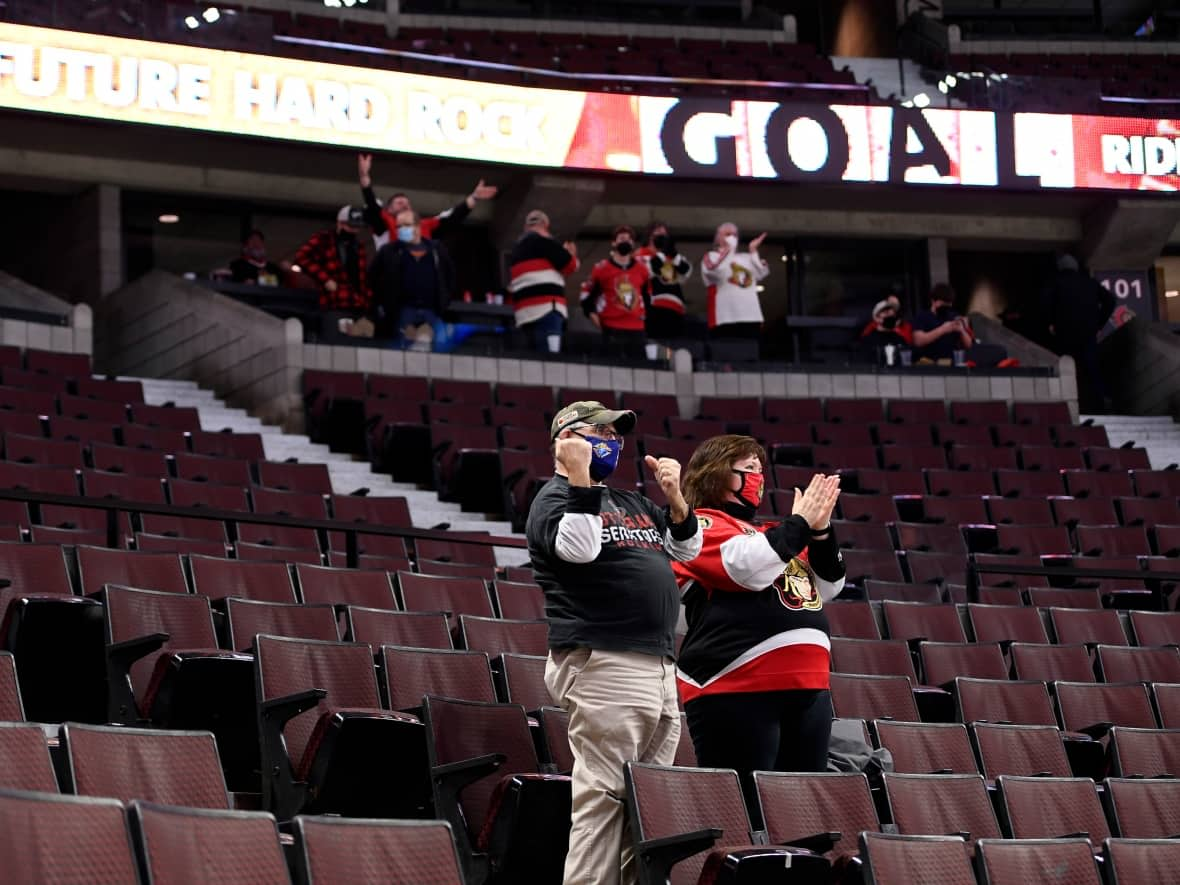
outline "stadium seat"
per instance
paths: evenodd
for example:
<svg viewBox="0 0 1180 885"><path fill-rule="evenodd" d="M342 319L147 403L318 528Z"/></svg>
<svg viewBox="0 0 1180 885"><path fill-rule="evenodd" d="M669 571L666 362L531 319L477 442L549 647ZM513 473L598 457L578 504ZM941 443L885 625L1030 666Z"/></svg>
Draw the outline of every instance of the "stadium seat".
<svg viewBox="0 0 1180 885"><path fill-rule="evenodd" d="M1115 726L1109 731L1110 773L1115 777L1176 778L1180 773L1180 730L1172 729L1134 728Z"/></svg>
<svg viewBox="0 0 1180 885"><path fill-rule="evenodd" d="M1002 775L1070 777L1072 773L1060 732L1055 726L1041 725L1019 725L985 722L975 722L971 727L971 732L983 774L990 782Z"/></svg>
<svg viewBox="0 0 1180 885"><path fill-rule="evenodd" d="M918 647L925 682L930 685L950 687L956 677L961 676L988 679L1005 679L1009 673L999 643L921 642Z"/></svg>
<svg viewBox="0 0 1180 885"><path fill-rule="evenodd" d="M1180 502L1175 498L1144 498L1124 497L1115 499L1121 524L1125 526L1144 525L1150 528L1165 525L1180 525ZM1108 523L1110 520L1084 520L1090 524ZM1160 549L1160 555L1167 555Z"/></svg>
<svg viewBox="0 0 1180 885"><path fill-rule="evenodd" d="M990 427L981 425L965 425L945 422L934 425L932 429L939 444L944 447L961 446L992 447L994 443Z"/></svg>
<svg viewBox="0 0 1180 885"><path fill-rule="evenodd" d="M936 551L941 554L959 554L965 558L968 546L958 525L934 525L922 523L898 522L894 524L899 548L909 551Z"/></svg>
<svg viewBox="0 0 1180 885"><path fill-rule="evenodd" d="M957 526L967 524L980 524L989 522L989 517L985 503L985 499L977 496L971 497L941 497L932 495L922 497L922 508L925 522L944 523ZM1001 521L992 517L990 521Z"/></svg>
<svg viewBox="0 0 1180 885"><path fill-rule="evenodd" d="M877 602L888 600L933 604L945 602L942 585L937 582L917 583L865 580L863 588L866 596L870 601Z"/></svg>
<svg viewBox="0 0 1180 885"><path fill-rule="evenodd" d="M1102 681L1110 683L1125 682L1157 682L1180 683L1180 652L1175 648L1144 648L1098 645L1096 651L1096 667Z"/></svg>
<svg viewBox="0 0 1180 885"><path fill-rule="evenodd" d="M0 850L5 858L4 873L6 879L15 883L56 882L96 882L96 858L101 858L101 881L106 885L138 885L139 875L122 804L115 800L10 791L0 791Z"/></svg>
<svg viewBox="0 0 1180 885"><path fill-rule="evenodd" d="M1180 471L1158 470L1134 470L1132 474L1136 495L1141 498L1151 499L1180 497Z"/></svg>
<svg viewBox="0 0 1180 885"><path fill-rule="evenodd" d="M457 578L420 575L402 571L397 573L397 581L400 588L405 611L447 611L454 632L458 630L458 616L463 613L484 617L494 617L494 611L485 582L479 578Z"/></svg>
<svg viewBox="0 0 1180 885"><path fill-rule="evenodd" d="M912 550L908 550L904 552L911 579L916 583L952 583L962 585L966 583L967 569L966 553L956 553Z"/></svg>
<svg viewBox="0 0 1180 885"><path fill-rule="evenodd" d="M309 527L281 525L271 525L256 523L241 523L237 525L238 542L247 544L280 548L293 548L319 552L319 543L316 530Z"/></svg>
<svg viewBox="0 0 1180 885"><path fill-rule="evenodd" d="M133 422L147 427L176 430L192 433L200 431L200 420L197 408L150 405L139 403L132 405L131 410Z"/></svg>
<svg viewBox="0 0 1180 885"><path fill-rule="evenodd" d="M962 838L942 836L910 836L865 832L858 837L865 866L864 881L869 885L908 885L922 880L927 871L937 870L939 885L975 885L976 880L972 870L971 857L967 844Z"/></svg>
<svg viewBox="0 0 1180 885"><path fill-rule="evenodd" d="M275 819L267 813L182 808L137 801L128 808L132 833L150 882L182 881L200 870L200 875L214 881L236 881L247 875L253 879L282 885L291 881Z"/></svg>
<svg viewBox="0 0 1180 885"><path fill-rule="evenodd" d="M14 463L59 468L80 469L86 466L82 443L75 440L60 440L46 439L42 436L27 436L9 432L4 436L5 459ZM160 456L161 468L155 475L164 475L163 458ZM101 447L100 443L95 443L92 447ZM110 446L109 448L117 449L120 447Z"/></svg>
<svg viewBox="0 0 1180 885"><path fill-rule="evenodd" d="M294 847L294 867L299 885L464 885L451 827L444 821L405 821L352 820L327 816L298 816L293 823Z"/></svg>
<svg viewBox="0 0 1180 885"><path fill-rule="evenodd" d="M958 720L966 724L985 722L1005 724L1057 726L1057 721L1045 682L1040 681L996 680L986 680L961 677L956 680L955 691L958 708Z"/></svg>
<svg viewBox="0 0 1180 885"><path fill-rule="evenodd" d="M521 706L426 697L424 705L436 814L452 825L468 885L487 882L490 869L507 878L522 875L532 881L552 881L561 877L568 840L571 803L569 777L542 774L526 715Z"/></svg>
<svg viewBox="0 0 1180 885"><path fill-rule="evenodd" d="M1096 738L1104 737L1112 726L1122 726L1138 728L1155 728L1157 724L1146 685L1135 683L1101 683L1097 684L1057 681L1054 686L1062 728L1068 731L1084 733Z"/></svg>
<svg viewBox="0 0 1180 885"><path fill-rule="evenodd" d="M1083 644L1094 647L1099 644L1116 645L1127 645L1128 641L1121 625L1117 612L1108 609L1099 611L1073 608L1049 608L1048 613L1057 643L1062 644Z"/></svg>
<svg viewBox="0 0 1180 885"><path fill-rule="evenodd" d="M1009 470L999 470L994 472L995 486L1000 496L1007 498L1034 498L1067 494L1060 473L1054 472L1041 472Z"/></svg>
<svg viewBox="0 0 1180 885"><path fill-rule="evenodd" d="M255 544L239 541L235 546L237 560L245 562L288 564L306 564L316 566L323 565L323 555L317 550L298 547L283 547L264 544Z"/></svg>
<svg viewBox="0 0 1180 885"><path fill-rule="evenodd" d="M934 441L929 423L892 423L882 424L874 424L874 434L879 445L886 446L901 447L905 446L930 447ZM937 466L946 467L944 454L942 464Z"/></svg>
<svg viewBox="0 0 1180 885"><path fill-rule="evenodd" d="M892 551L854 550L850 549L843 552L847 583L860 586L868 578L899 582L905 580L896 554Z"/></svg>
<svg viewBox="0 0 1180 885"><path fill-rule="evenodd" d="M964 725L957 723L922 723L879 720L874 724L879 746L889 750L893 757L894 771L901 773L930 774L978 774L978 768Z"/></svg>
<svg viewBox="0 0 1180 885"><path fill-rule="evenodd" d="M404 612L351 605L346 609L348 636L352 641L366 643L375 649L384 645L424 648L452 649L453 645L446 615L441 612Z"/></svg>
<svg viewBox="0 0 1180 885"><path fill-rule="evenodd" d="M23 715L14 719L7 715L4 721L0 721L0 790L16 790L55 793L59 788L44 729L39 725L22 723Z"/></svg>
<svg viewBox="0 0 1180 885"><path fill-rule="evenodd" d="M225 602L227 637L231 648L236 651L248 652L252 650L255 636L265 634L283 637L333 641L339 640L335 609L330 605L301 605L269 602L235 598L227 598Z"/></svg>
<svg viewBox="0 0 1180 885"><path fill-rule="evenodd" d="M853 601L836 601L825 606L824 610L827 615L832 636L854 639L881 639L881 634L870 603Z"/></svg>
<svg viewBox="0 0 1180 885"><path fill-rule="evenodd" d="M1093 847L1087 839L1054 839L1022 839L1017 841L1000 839L985 839L977 845L977 865L984 881L990 885L1022 885L1031 881L1044 882L1055 880L1076 885L1104 885L1093 854Z"/></svg>
<svg viewBox="0 0 1180 885"><path fill-rule="evenodd" d="M887 601L881 605L887 631L890 638L897 639L963 643L967 641L956 607L951 605L928 605Z"/></svg>
<svg viewBox="0 0 1180 885"><path fill-rule="evenodd" d="M288 491L261 487L252 487L251 492L254 513L285 516L303 519L320 520L328 518L324 496L317 492Z"/></svg>
<svg viewBox="0 0 1180 885"><path fill-rule="evenodd" d="M1014 643L1009 649L1015 679L1049 682L1061 681L1096 682L1092 660L1085 645L1057 645Z"/></svg>
<svg viewBox="0 0 1180 885"><path fill-rule="evenodd" d="M270 602L293 603L297 600L289 569L286 565L275 562L249 562L228 560L209 557L191 556L190 560L194 592L215 601L231 597Z"/></svg>
<svg viewBox="0 0 1180 885"><path fill-rule="evenodd" d="M1152 692L1160 718L1160 726L1165 729L1172 728L1180 728L1180 685L1164 683L1153 683Z"/></svg>
<svg viewBox="0 0 1180 885"><path fill-rule="evenodd" d="M1031 445L1020 449L1020 461L1022 469L1026 471L1038 471L1056 475L1065 470L1085 470L1087 465L1081 449L1075 448L1060 448L1049 445Z"/></svg>
<svg viewBox="0 0 1180 885"><path fill-rule="evenodd" d="M261 435L256 433L234 433L203 431L199 430L191 432L191 447L194 454L218 457L237 458L251 462L263 460L265 456Z"/></svg>
<svg viewBox="0 0 1180 885"><path fill-rule="evenodd" d="M349 816L419 817L427 804L429 791L422 726L418 718L382 709L370 646L357 643L339 643L261 636L255 641L256 684L262 759L263 804L279 819L288 819L299 811L340 813Z"/></svg>
<svg viewBox="0 0 1180 885"><path fill-rule="evenodd" d="M822 402L817 398L795 398L779 399L767 397L762 402L763 417L768 421L787 424L796 423L812 423L824 420Z"/></svg>
<svg viewBox="0 0 1180 885"><path fill-rule="evenodd" d="M298 563L295 569L303 604L324 604L338 606L359 606L371 608L396 609L397 604L389 574L385 571L332 568Z"/></svg>
<svg viewBox="0 0 1180 885"><path fill-rule="evenodd" d="M1105 840L1103 847L1103 861L1112 885L1128 885L1132 883L1167 882L1180 864L1180 842L1174 840L1112 839Z"/></svg>
<svg viewBox="0 0 1180 885"><path fill-rule="evenodd" d="M884 407L880 399L864 399L830 398L825 401L825 417L828 422L839 423L880 423L885 421Z"/></svg>
<svg viewBox="0 0 1180 885"><path fill-rule="evenodd" d="M493 594L501 617L514 620L536 620L545 618L544 597L540 587L532 582L523 582L508 580L495 580L493 584Z"/></svg>
<svg viewBox="0 0 1180 885"><path fill-rule="evenodd" d="M1139 526L1095 525L1078 525L1075 530L1079 552L1086 556L1149 556L1153 554L1145 529Z"/></svg>
<svg viewBox="0 0 1180 885"><path fill-rule="evenodd" d="M1071 425L1073 420L1067 404L1063 402L1018 402L1012 403L1012 419L1016 424L1029 425Z"/></svg>
<svg viewBox="0 0 1180 885"><path fill-rule="evenodd" d="M1062 496L1049 499L1052 505L1054 520L1057 525L1073 528L1079 525L1114 525L1117 521L1114 505L1115 499L1097 497L1089 498L1075 498Z"/></svg>
<svg viewBox="0 0 1180 885"><path fill-rule="evenodd" d="M136 424L125 424L119 429L123 444L131 448L156 451L168 454L179 455L188 453L188 437L185 432L176 430L146 427Z"/></svg>
<svg viewBox="0 0 1180 885"><path fill-rule="evenodd" d="M887 525L833 520L832 525L839 546L844 549L891 551L895 548Z"/></svg>
<svg viewBox="0 0 1180 885"><path fill-rule="evenodd" d="M169 475L168 458L162 453L106 444L95 442L90 445L91 460L95 468L102 471L153 478L167 477ZM72 445L64 442L50 443L41 439L40 444L44 446ZM82 461L77 462L66 466L83 467Z"/></svg>
<svg viewBox="0 0 1180 885"><path fill-rule="evenodd" d="M1129 615L1129 621L1136 644L1143 647L1180 646L1180 613L1172 612L1131 611Z"/></svg>
<svg viewBox="0 0 1180 885"><path fill-rule="evenodd" d="M1052 608L1083 609L1097 610L1102 608L1102 597L1097 589L1046 587L1029 587L1026 592L1030 606L1042 609Z"/></svg>
<svg viewBox="0 0 1180 885"><path fill-rule="evenodd" d="M465 615L459 615L459 634L464 648L486 652L492 659L503 653L512 653L544 656L548 654L548 623L542 620L520 621Z"/></svg>
<svg viewBox="0 0 1180 885"><path fill-rule="evenodd" d="M956 423L987 426L1001 424L1006 424L1010 422L1009 407L1007 403L1002 401L951 401L949 405L950 419Z"/></svg>
<svg viewBox="0 0 1180 885"><path fill-rule="evenodd" d="M1054 446L1050 428L1046 425L1026 424L1008 424L1006 425L996 425L992 428L993 436L997 445L1018 449L1023 459L1028 449L1033 447ZM1022 462L1027 466L1027 460Z"/></svg>
<svg viewBox="0 0 1180 885"><path fill-rule="evenodd" d="M983 778L978 774L946 774L940 775L887 773L883 777L888 806L898 833L905 835L934 835L961 834L973 843L981 838L1000 838L1001 834Z"/></svg>
<svg viewBox="0 0 1180 885"><path fill-rule="evenodd" d="M168 484L172 506L198 508L202 507L219 510L249 512L250 508L248 492L245 487L219 485L176 479L169 479ZM211 520L200 520L203 522L217 524Z"/></svg>
<svg viewBox="0 0 1180 885"><path fill-rule="evenodd" d="M447 698L495 703L497 699L488 654L480 651L428 649L387 646L381 647L379 656L388 691L387 695L392 709L419 714L426 694Z"/></svg>
<svg viewBox="0 0 1180 885"><path fill-rule="evenodd" d="M833 672L853 674L872 674L886 676L905 676L915 684L919 682L908 644L902 640L861 639L832 636L830 641Z"/></svg>
<svg viewBox="0 0 1180 885"><path fill-rule="evenodd" d="M326 464L320 463L297 463L277 462L262 460L256 464L259 485L269 489L293 492L329 495L334 493Z"/></svg>
<svg viewBox="0 0 1180 885"><path fill-rule="evenodd" d="M968 603L967 616L976 642L998 642L1004 647L1014 642L1047 644L1049 640L1043 623L1036 609L1021 606Z"/></svg>
<svg viewBox="0 0 1180 885"><path fill-rule="evenodd" d="M998 778L999 795L1005 828L1012 839L1062 839L1081 834L1088 838L1093 846L1098 846L1110 833L1093 781L1087 778L1020 777L1004 775Z"/></svg>
<svg viewBox="0 0 1180 885"><path fill-rule="evenodd" d="M216 740L211 732L93 726L71 723L63 726L61 732L62 751L67 760L70 791L82 796L107 797L126 802L137 799L169 805L229 810L230 802L221 768Z"/></svg>
<svg viewBox="0 0 1180 885"><path fill-rule="evenodd" d="M915 722L920 720L910 680L904 676L864 675L833 673L830 678L832 700L835 716L842 718L863 719L867 721L882 719Z"/></svg>
<svg viewBox="0 0 1180 885"><path fill-rule="evenodd" d="M138 553L85 546L77 547L77 560L82 592L87 595L96 593L108 584L182 594L189 592L179 555L166 553Z"/></svg>
<svg viewBox="0 0 1180 885"><path fill-rule="evenodd" d="M880 525L896 521L898 517L892 498L875 495L859 495L841 494L838 503L842 520L846 522L869 522L873 524ZM789 495L794 493L787 489Z"/></svg>

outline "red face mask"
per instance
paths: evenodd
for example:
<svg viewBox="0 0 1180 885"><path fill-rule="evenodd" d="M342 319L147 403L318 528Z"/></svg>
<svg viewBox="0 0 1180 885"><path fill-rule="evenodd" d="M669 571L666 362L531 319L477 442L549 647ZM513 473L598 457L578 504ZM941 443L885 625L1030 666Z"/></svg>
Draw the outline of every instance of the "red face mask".
<svg viewBox="0 0 1180 885"><path fill-rule="evenodd" d="M733 469L733 472L741 477L741 484L735 495L741 502L755 509L759 507L763 499L765 479L764 474L760 472Z"/></svg>

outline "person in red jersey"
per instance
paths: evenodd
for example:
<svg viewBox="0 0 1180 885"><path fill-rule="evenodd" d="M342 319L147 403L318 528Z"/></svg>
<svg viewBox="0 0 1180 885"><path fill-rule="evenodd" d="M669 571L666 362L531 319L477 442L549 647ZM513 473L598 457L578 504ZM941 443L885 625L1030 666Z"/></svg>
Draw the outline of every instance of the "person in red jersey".
<svg viewBox="0 0 1180 885"><path fill-rule="evenodd" d="M651 277L649 263L637 259L635 253L635 233L631 227L625 225L616 228L612 234L610 255L595 264L588 279L582 285L580 296L582 309L602 332L607 352L641 356L646 339L645 327L646 307Z"/></svg>
<svg viewBox="0 0 1180 885"><path fill-rule="evenodd" d="M724 434L704 441L693 454L683 477L684 497L697 513L704 537L701 553L691 562L673 562L689 627L678 660L678 684L700 766L734 769L740 773L753 820L759 818L751 773L758 770L825 771L833 711L829 689L830 651L829 628L824 605L843 590L845 569L830 519L839 494L839 476L815 475L805 491L796 490L792 514L779 523L760 525L753 520L763 497L765 452L755 438Z"/></svg>

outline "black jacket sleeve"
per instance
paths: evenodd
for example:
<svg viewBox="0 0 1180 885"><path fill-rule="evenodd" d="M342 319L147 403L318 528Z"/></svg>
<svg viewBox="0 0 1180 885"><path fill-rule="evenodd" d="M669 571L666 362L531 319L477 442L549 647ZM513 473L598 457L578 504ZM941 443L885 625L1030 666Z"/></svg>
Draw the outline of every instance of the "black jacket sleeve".
<svg viewBox="0 0 1180 885"><path fill-rule="evenodd" d="M451 208L437 215L437 225L431 236L439 237L448 235L465 221L472 211L468 206L465 198Z"/></svg>
<svg viewBox="0 0 1180 885"><path fill-rule="evenodd" d="M362 193L364 201L363 214L364 219L376 236L388 231L388 227L373 188L370 186L362 188Z"/></svg>
<svg viewBox="0 0 1180 885"><path fill-rule="evenodd" d="M816 576L826 581L834 583L845 576L845 567L834 528L830 528L827 537L820 539L812 539L808 547L808 561Z"/></svg>

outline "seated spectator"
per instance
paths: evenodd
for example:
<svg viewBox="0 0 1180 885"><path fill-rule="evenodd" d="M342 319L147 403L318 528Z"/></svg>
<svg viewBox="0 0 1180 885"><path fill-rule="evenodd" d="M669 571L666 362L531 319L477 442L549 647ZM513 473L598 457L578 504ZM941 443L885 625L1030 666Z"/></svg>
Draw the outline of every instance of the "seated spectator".
<svg viewBox="0 0 1180 885"><path fill-rule="evenodd" d="M649 337L657 339L677 338L683 334L685 307L682 284L691 275L692 265L678 250L665 223L655 221L650 228L646 244L635 253L638 258L648 264L651 275L650 300L647 311L646 328Z"/></svg>
<svg viewBox="0 0 1180 885"><path fill-rule="evenodd" d="M534 209L526 215L524 232L511 251L509 260L511 280L508 287L514 310L516 326L526 337L533 349L539 352L559 352L568 314L565 292L565 280L579 266L575 243L568 241L561 245L551 234L549 217L542 210Z"/></svg>
<svg viewBox="0 0 1180 885"><path fill-rule="evenodd" d="M641 356L646 342L645 323L645 304L651 280L650 265L635 258L634 230L630 226L624 225L616 228L612 234L610 255L595 264L588 279L582 285L580 296L582 308L591 321L602 333L607 352L618 355Z"/></svg>
<svg viewBox="0 0 1180 885"><path fill-rule="evenodd" d="M707 253L702 261L702 277L708 288L708 324L712 338L747 338L757 340L761 337L763 314L759 297L759 283L769 275L769 265L758 255L758 249L767 236L764 232L749 242L748 252L738 252L739 232L735 224L727 222L719 226L715 233L713 249Z"/></svg>
<svg viewBox="0 0 1180 885"><path fill-rule="evenodd" d="M442 242L423 239L421 232L421 223L417 213L407 209L398 214L395 220L397 239L379 249L370 271L370 278L373 294L373 319L376 337L398 337L402 346L429 350L437 327L442 321L442 315L453 293L455 268Z"/></svg>
<svg viewBox="0 0 1180 885"><path fill-rule="evenodd" d="M863 339L879 328L878 314L883 305L887 305L892 309L893 323L887 327L902 337L905 341L907 346L913 346L913 326L901 317L901 304L899 296L892 292L875 305L869 320L858 336Z"/></svg>
<svg viewBox="0 0 1180 885"><path fill-rule="evenodd" d="M276 263L268 259L264 235L259 229L253 229L242 243L240 256L232 261L229 266L231 281L237 283L252 284L275 287L280 285L283 273L290 270L289 262Z"/></svg>
<svg viewBox="0 0 1180 885"><path fill-rule="evenodd" d="M311 277L320 289L319 305L322 309L362 315L370 309L371 299L365 248L356 235L363 222L361 210L346 205L338 211L335 229L320 231L314 235L296 251L295 262L301 271Z"/></svg>
<svg viewBox="0 0 1180 885"><path fill-rule="evenodd" d="M858 343L858 349L862 355L875 361L891 364L898 358L889 359L885 348L890 345L898 349L910 347L911 342L899 331L896 307L887 299L877 303L873 310L873 322L861 333Z"/></svg>
<svg viewBox="0 0 1180 885"><path fill-rule="evenodd" d="M364 201L364 219L371 229L375 247L379 249L391 241L391 233L396 226L396 217L404 210L413 210L413 206L408 196L401 192L391 195L383 206L376 196L371 181L372 154L362 153L358 155L358 177ZM486 184L482 178L469 195L453 207L437 215L420 220L421 237L428 240L443 236L463 223L479 200L495 198L499 188Z"/></svg>
<svg viewBox="0 0 1180 885"><path fill-rule="evenodd" d="M948 283L938 283L932 289L929 296L929 308L915 314L913 340L915 347L915 360L925 359L935 362L952 359L955 351L970 349L974 343L974 336L968 321L954 310L955 292Z"/></svg>

